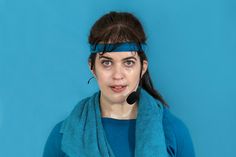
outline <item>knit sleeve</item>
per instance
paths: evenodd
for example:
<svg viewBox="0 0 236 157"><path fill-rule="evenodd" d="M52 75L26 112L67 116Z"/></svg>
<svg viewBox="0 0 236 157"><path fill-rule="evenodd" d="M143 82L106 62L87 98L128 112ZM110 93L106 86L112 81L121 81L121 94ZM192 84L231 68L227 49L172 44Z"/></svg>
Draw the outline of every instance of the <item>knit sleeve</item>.
<svg viewBox="0 0 236 157"><path fill-rule="evenodd" d="M49 135L45 145L44 148L43 157L64 157L65 155L63 151L62 153L61 147L62 133L61 135L60 130L62 122L59 123L54 127Z"/></svg>
<svg viewBox="0 0 236 157"><path fill-rule="evenodd" d="M194 147L193 144L191 136L187 127L182 120L181 120L172 114L169 110L165 109L164 121L166 126L164 126L166 136L170 136L165 138L167 139L167 144L168 152L171 152L171 157L195 157Z"/></svg>

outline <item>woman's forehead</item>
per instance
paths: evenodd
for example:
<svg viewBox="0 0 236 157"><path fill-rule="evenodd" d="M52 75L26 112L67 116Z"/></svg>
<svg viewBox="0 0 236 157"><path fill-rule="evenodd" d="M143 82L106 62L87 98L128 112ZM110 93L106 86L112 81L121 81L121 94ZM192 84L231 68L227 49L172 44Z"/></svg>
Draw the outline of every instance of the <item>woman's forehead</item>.
<svg viewBox="0 0 236 157"><path fill-rule="evenodd" d="M108 57L108 58L116 60L119 60L122 59L120 60L131 57L133 58L136 58L137 60L138 54L137 56L137 52L132 51L128 51L126 52L109 52L101 54L97 54L100 56L98 58Z"/></svg>

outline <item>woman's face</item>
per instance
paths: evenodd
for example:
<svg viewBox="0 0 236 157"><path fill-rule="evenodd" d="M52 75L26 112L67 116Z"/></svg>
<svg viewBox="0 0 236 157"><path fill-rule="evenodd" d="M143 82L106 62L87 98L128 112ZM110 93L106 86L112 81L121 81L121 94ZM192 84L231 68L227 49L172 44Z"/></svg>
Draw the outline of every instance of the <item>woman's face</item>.
<svg viewBox="0 0 236 157"><path fill-rule="evenodd" d="M140 59L137 53L133 52L111 52L109 53L105 53L102 55L97 54L95 62L95 68L93 72L98 82L101 92L101 99L105 99L107 101L111 103L123 103L125 102L128 95L132 92L137 89L140 77L141 67ZM144 61L143 64L142 73L142 77L145 72L146 72L147 68L147 61Z"/></svg>

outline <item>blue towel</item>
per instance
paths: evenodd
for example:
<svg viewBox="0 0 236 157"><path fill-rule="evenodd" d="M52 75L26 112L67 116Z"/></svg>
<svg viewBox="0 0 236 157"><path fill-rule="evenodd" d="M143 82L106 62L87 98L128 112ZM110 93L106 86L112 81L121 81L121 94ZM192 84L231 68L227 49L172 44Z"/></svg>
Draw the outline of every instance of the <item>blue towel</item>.
<svg viewBox="0 0 236 157"><path fill-rule="evenodd" d="M60 132L63 133L62 142L61 146L66 155L70 157L115 157L115 156L107 140L104 129L102 125L100 107L100 90L93 95L82 100L77 104L71 113L63 123ZM167 157L167 153L163 128L162 124L163 112L163 107L159 101L155 99L147 92L143 89L141 89L140 94L140 98L138 104L138 112L136 122L135 145L135 157Z"/></svg>

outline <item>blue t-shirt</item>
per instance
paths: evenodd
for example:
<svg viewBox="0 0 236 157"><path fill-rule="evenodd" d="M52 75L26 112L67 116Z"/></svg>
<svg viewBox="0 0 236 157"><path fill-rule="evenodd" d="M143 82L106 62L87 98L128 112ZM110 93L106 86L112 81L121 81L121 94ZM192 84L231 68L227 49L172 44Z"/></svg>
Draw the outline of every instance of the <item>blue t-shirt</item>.
<svg viewBox="0 0 236 157"><path fill-rule="evenodd" d="M127 120L121 120L109 118L102 118L102 121L103 127L105 131L107 139L116 157L132 157L134 156L135 142L135 127L136 121L135 119Z"/></svg>
<svg viewBox="0 0 236 157"><path fill-rule="evenodd" d="M102 123L109 143L116 157L134 157L135 143L135 126L136 120L134 119L126 120L122 120L102 117ZM169 157L195 157L193 145L191 137L187 128L183 122L172 114L168 109L164 108L163 117L163 126L165 137L166 142L167 150ZM61 146L62 134L60 132L62 121L54 127L47 140L44 150L43 157L65 157L65 153L61 150Z"/></svg>

